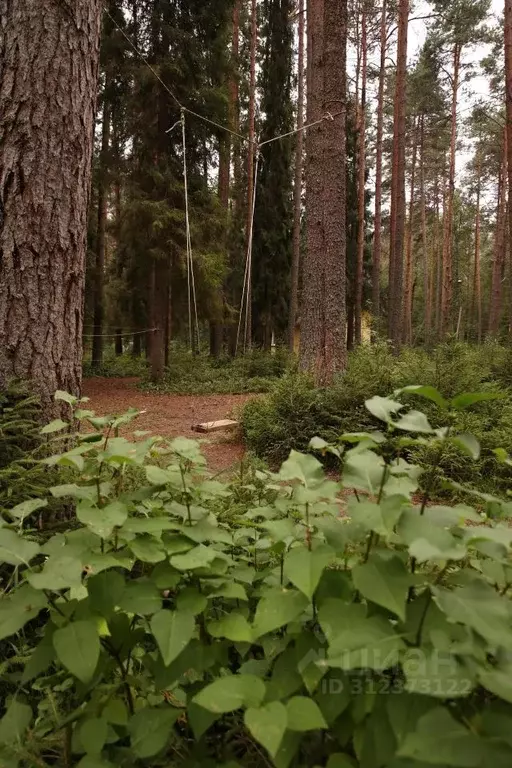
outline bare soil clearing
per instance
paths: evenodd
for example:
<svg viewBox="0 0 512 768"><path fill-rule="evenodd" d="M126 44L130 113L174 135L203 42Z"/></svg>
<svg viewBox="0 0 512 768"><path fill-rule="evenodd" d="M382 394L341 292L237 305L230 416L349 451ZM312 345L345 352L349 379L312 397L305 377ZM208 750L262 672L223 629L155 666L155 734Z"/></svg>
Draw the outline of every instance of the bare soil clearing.
<svg viewBox="0 0 512 768"><path fill-rule="evenodd" d="M132 407L142 412L124 433L129 437L134 430L149 430L152 434L168 437L185 436L198 440L198 434L191 428L199 422L210 422L236 417L237 410L255 395L179 395L147 393L138 389L139 378L108 378L96 377L83 380L83 395L90 398L90 407L99 415L120 414ZM206 439L200 439L210 468L215 471L230 469L240 461L244 453L244 448L238 433L214 433Z"/></svg>

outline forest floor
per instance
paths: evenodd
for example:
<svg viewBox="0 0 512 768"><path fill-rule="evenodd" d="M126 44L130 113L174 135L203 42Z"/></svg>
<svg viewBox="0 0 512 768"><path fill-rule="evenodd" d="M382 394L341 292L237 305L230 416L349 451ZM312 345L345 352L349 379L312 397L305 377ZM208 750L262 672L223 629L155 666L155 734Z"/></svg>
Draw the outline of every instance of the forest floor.
<svg viewBox="0 0 512 768"><path fill-rule="evenodd" d="M137 430L149 430L152 434L164 437L185 436L196 440L201 439L203 452L206 457L209 468L217 472L234 467L241 459L244 453L244 448L239 433L219 432L204 436L192 430L194 424L236 417L238 409L254 395L247 394L239 395L178 395L146 393L137 388L139 378L108 378L97 377L83 379L83 395L90 398L89 407L99 415L115 414L120 415L132 407L142 412L124 433L127 437Z"/></svg>

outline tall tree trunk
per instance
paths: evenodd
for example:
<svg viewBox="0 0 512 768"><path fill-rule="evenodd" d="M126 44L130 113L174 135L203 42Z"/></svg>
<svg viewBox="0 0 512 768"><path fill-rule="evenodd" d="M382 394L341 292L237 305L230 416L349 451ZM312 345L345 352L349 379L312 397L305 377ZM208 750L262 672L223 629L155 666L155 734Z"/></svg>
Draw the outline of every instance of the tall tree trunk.
<svg viewBox="0 0 512 768"><path fill-rule="evenodd" d="M304 57L305 5L304 0L299 0L298 13L298 79L297 86L298 90L297 107L297 137L295 151L294 209L292 262L288 335L288 345L290 352L294 351L295 330L297 319L301 241L302 186L303 156L304 143L303 136L304 114Z"/></svg>
<svg viewBox="0 0 512 768"><path fill-rule="evenodd" d="M169 291L169 266L167 260L160 258L153 258L151 268L150 302L151 324L151 331L149 335L149 355L151 370L151 380L156 383L161 381L163 377L165 364L165 357L166 327L168 319Z"/></svg>
<svg viewBox="0 0 512 768"><path fill-rule="evenodd" d="M387 2L383 0L382 4L380 28L380 59L378 93L377 110L376 159L374 232L373 245L372 270L372 308L375 321L378 321L380 314L380 282L382 239L382 174L383 152L384 116L384 94L386 71L387 32Z"/></svg>
<svg viewBox="0 0 512 768"><path fill-rule="evenodd" d="M108 201L108 161L110 138L110 107L105 93L103 106L102 127L102 136L98 182L98 207L96 248L94 278L93 313L93 331L91 364L93 368L100 368L103 360L104 300L105 249L106 241L106 232Z"/></svg>
<svg viewBox="0 0 512 768"><path fill-rule="evenodd" d="M508 207L508 237L507 239L510 265L512 265L512 206L510 203L510 197L512 193L512 0L505 0L505 24L504 29L505 41L505 65L506 87L506 147L508 182L508 194L509 198Z"/></svg>
<svg viewBox="0 0 512 768"><path fill-rule="evenodd" d="M409 212L407 231L405 275L404 304L403 339L405 344L412 344L412 319L413 297L413 236L415 181L417 153L417 136L418 124L415 117L412 135L413 146L412 155L410 189Z"/></svg>
<svg viewBox="0 0 512 768"><path fill-rule="evenodd" d="M427 241L427 228L426 205L425 186L424 157L425 153L424 138L424 114L422 114L421 121L420 146L420 194L421 216L422 251L423 261L423 283L424 305L424 334L425 340L428 344L430 340L432 319L431 294L430 269Z"/></svg>
<svg viewBox="0 0 512 768"><path fill-rule="evenodd" d="M450 327L450 314L453 291L453 275L452 252L453 226L453 215L455 180L456 146L457 136L457 104L460 67L461 47L458 43L454 45L453 56L452 95L451 120L451 131L448 185L446 200L446 205L443 209L443 238L442 261L441 299L440 318L440 339L444 338Z"/></svg>
<svg viewBox="0 0 512 768"><path fill-rule="evenodd" d="M60 409L53 403L53 394L58 388L79 395L81 387L82 330L87 218L94 122L102 3L98 0L76 0L71 4L46 0L1 1L0 6L0 384L2 388L10 378L28 379L40 397L47 416Z"/></svg>
<svg viewBox="0 0 512 768"><path fill-rule="evenodd" d="M403 283L403 261L406 207L405 188L406 107L407 38L408 32L409 0L400 0L399 7L397 61L394 103L392 186L391 213L391 233L389 271L389 294L388 327L389 337L397 349L400 344L403 313L402 295Z"/></svg>
<svg viewBox="0 0 512 768"><path fill-rule="evenodd" d="M303 318L301 332L300 364L302 369L313 373L317 385L329 385L338 371L342 371L346 364L346 169L346 64L347 8L346 0L308 0L308 122L320 119L325 109L335 117L309 130L306 138L307 152L306 197L307 231L307 248L304 260L304 279Z"/></svg>
<svg viewBox="0 0 512 768"><path fill-rule="evenodd" d="M239 50L240 14L241 0L235 0L233 7L231 57L231 71L229 81L229 93L230 121L234 132L239 133L240 127L239 81L240 73ZM241 210L241 150L240 141L235 135L232 139L233 184L232 220L238 224ZM236 349L237 321L230 325L228 332L228 352L233 358ZM230 262L231 272L235 274L239 263L239 255L238 248L234 247L230 253ZM230 297L234 307L239 299L236 283L230 282Z"/></svg>
<svg viewBox="0 0 512 768"><path fill-rule="evenodd" d="M480 215L481 179L481 159L478 155L477 162L477 178L476 201L475 226L474 272L473 279L472 305L471 322L473 322L476 314L476 337L479 343L482 337L482 309L481 286L480 252L481 230Z"/></svg>
<svg viewBox="0 0 512 768"><path fill-rule="evenodd" d="M508 140L504 147L504 156L500 172L498 191L498 207L496 219L496 229L494 245L490 308L489 323L489 335L496 337L499 332L502 310L502 281L505 259L507 219L507 157L506 159Z"/></svg>
<svg viewBox="0 0 512 768"><path fill-rule="evenodd" d="M367 69L367 33L365 0L362 0L361 35L361 97L360 102L357 106L359 114L357 139L358 145L358 182L357 186L358 202L358 215L357 248L354 300L355 304L354 328L356 345L361 344L362 336L363 275L365 239L365 187L366 165L365 159L366 147L365 137L366 125L366 91Z"/></svg>
<svg viewBox="0 0 512 768"><path fill-rule="evenodd" d="M254 186L257 181L254 177L255 157L256 148L255 119L256 97L256 63L257 41L257 0L251 0L251 24L250 57L249 102L249 131L247 175L247 210L246 233L246 247L249 248L251 235L251 225L253 213L253 206ZM246 293L247 309L247 322L245 340L245 348L250 351L252 344L252 264L249 264Z"/></svg>

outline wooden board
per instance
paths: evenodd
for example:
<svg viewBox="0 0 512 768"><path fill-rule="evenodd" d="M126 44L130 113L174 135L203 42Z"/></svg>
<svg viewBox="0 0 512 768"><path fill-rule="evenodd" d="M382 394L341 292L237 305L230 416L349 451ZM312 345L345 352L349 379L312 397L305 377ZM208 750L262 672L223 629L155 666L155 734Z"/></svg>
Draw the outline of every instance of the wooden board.
<svg viewBox="0 0 512 768"><path fill-rule="evenodd" d="M238 421L226 419L211 422L207 422L198 424L192 427L193 430L198 432L205 433L220 431L224 430L231 429L238 426Z"/></svg>

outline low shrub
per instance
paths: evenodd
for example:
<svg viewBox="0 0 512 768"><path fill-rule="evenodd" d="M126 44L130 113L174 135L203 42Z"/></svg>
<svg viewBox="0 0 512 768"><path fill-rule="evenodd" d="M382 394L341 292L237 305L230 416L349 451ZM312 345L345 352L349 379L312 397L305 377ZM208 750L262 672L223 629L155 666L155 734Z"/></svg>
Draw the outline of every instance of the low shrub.
<svg viewBox="0 0 512 768"><path fill-rule="evenodd" d="M79 407L77 417L89 421L98 432L77 437L76 446L44 460L46 465L76 468L75 480L51 488L52 497L70 499L77 510L71 529L42 542L25 521L26 506L1 511L0 560L9 571L0 605L0 638L3 642L0 736L0 763L8 768L58 765L85 768L184 766L373 768L386 766L472 768L512 764L511 617L512 531L497 519L486 521L470 506L432 506L428 495L430 466L419 503L415 503L422 469L397 456L397 451L427 445L436 458L453 446L477 456L478 441L453 429L453 416L488 394L466 395L447 404L432 387L413 392L441 405L447 428L433 429L424 413L383 397L368 398L368 413L382 425L379 432L346 435L340 444L316 438L310 448L338 459L342 482L327 479L315 456L292 451L276 476L247 466L227 485L208 475L198 443L181 437L169 442L149 437L134 444L118 436L118 428L135 414L101 420ZM492 498L479 499L494 516L509 516L511 504ZM125 474L135 466L145 475L139 487L126 487ZM340 494L344 492L347 515L340 518Z"/></svg>
<svg viewBox="0 0 512 768"><path fill-rule="evenodd" d="M106 352L101 366L93 366L89 355L85 356L82 367L83 377L110 377L114 378L133 377L145 377L148 373L148 362L144 356L134 356L128 352L121 355L116 355L113 350L108 349Z"/></svg>

